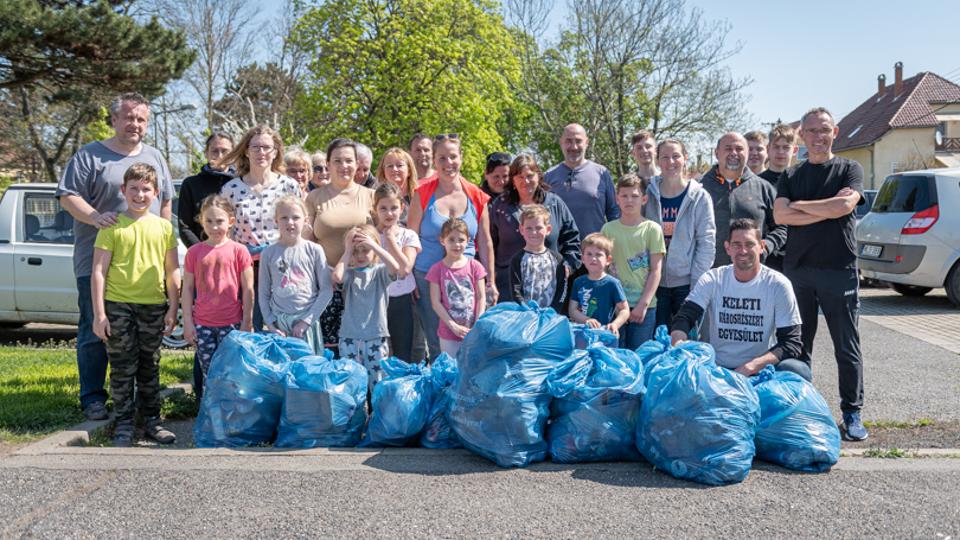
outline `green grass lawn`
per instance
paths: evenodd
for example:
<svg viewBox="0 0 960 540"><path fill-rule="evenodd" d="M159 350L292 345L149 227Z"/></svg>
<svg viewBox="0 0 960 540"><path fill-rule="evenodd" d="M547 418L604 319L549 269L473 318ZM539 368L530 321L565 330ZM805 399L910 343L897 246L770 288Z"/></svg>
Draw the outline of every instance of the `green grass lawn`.
<svg viewBox="0 0 960 540"><path fill-rule="evenodd" d="M75 351L71 349L53 349L14 347L0 347L0 441L14 443L32 440L76 423L83 421L78 400L79 385ZM192 380L192 352L180 352L164 351L161 361L160 381L163 386Z"/></svg>

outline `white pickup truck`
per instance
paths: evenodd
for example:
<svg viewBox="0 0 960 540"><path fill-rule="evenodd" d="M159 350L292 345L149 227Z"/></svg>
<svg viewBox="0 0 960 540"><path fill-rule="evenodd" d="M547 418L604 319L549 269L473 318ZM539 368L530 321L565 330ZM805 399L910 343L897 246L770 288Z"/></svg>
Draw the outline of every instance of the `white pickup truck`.
<svg viewBox="0 0 960 540"><path fill-rule="evenodd" d="M18 327L30 322L37 322L76 325L79 319L76 284L72 261L74 237L72 216L62 208L56 195L56 183L13 184L5 192L0 200L0 326ZM164 338L164 346L181 349L187 345L182 336L182 328L178 327L172 335ZM185 250L181 243L181 264Z"/></svg>

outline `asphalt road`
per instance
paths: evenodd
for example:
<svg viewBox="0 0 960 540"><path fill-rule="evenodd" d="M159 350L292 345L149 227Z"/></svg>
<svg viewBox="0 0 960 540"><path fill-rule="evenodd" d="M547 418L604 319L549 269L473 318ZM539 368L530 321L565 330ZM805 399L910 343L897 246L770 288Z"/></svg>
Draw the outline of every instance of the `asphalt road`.
<svg viewBox="0 0 960 540"><path fill-rule="evenodd" d="M960 459L882 459L844 458L829 474L799 475L759 462L743 484L711 489L672 478L640 463L573 465L539 464L525 470L502 470L466 452L351 452L304 455L258 451L206 456L149 450L86 449L39 455L0 456L0 538L13 537L255 537L562 537L767 537L771 538L960 537ZM868 321L861 322L865 359L866 405L863 418L875 421L960 420L960 356ZM836 367L823 320L816 344L815 382L837 412Z"/></svg>
<svg viewBox="0 0 960 540"><path fill-rule="evenodd" d="M559 537L787 537L822 538L905 537L943 538L960 534L960 460L890 460L847 458L829 474L811 475L796 474L761 463L741 485L709 488L676 480L640 464L537 465L525 470L500 470L474 456L442 452L430 456L346 454L322 457L268 456L182 458L104 459L103 455L75 458L70 466L60 458L8 458L0 462L0 537L193 537L236 538L269 537Z"/></svg>

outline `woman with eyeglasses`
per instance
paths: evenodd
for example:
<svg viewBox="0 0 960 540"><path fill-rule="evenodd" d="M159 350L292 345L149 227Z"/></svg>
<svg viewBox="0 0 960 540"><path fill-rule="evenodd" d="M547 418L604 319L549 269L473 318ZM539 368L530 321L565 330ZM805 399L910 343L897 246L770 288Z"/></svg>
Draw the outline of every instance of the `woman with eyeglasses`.
<svg viewBox="0 0 960 540"><path fill-rule="evenodd" d="M205 144L204 153L208 161L202 168L199 174L186 178L182 183L178 197L178 206L176 210L180 237L186 248L205 240L202 224L197 220L203 200L210 195L219 193L222 187L234 177L234 171L230 168L221 168L219 161L230 152L234 146L233 138L225 132L217 131L208 137Z"/></svg>
<svg viewBox="0 0 960 540"><path fill-rule="evenodd" d="M219 167L235 166L237 177L225 184L219 193L232 203L235 209L236 224L232 230L232 239L244 245L253 257L256 289L259 279L259 261L261 252L279 239L279 228L275 220L275 205L277 200L287 195L301 196L301 190L297 182L284 174L284 148L279 133L263 124L247 131L236 146L219 162ZM255 290L254 321L254 331L264 327L258 297Z"/></svg>
<svg viewBox="0 0 960 540"><path fill-rule="evenodd" d="M511 155L503 152L495 152L487 155L483 180L480 185L481 189L490 196L491 201L502 193L510 178L509 169L511 162Z"/></svg>
<svg viewBox="0 0 960 540"><path fill-rule="evenodd" d="M411 203L408 226L421 237L422 250L415 263L414 272L418 290L417 309L428 344L430 359L434 358L441 352L437 331L440 321L432 307L426 275L430 268L444 257L444 250L440 241L440 231L444 223L454 217L464 220L468 227L469 240L464 253L467 257L477 256L489 275L485 278L490 282L492 302L496 302L498 292L493 282L495 275L493 264L493 246L491 242L487 206L490 197L478 187L465 179L460 173L462 163L461 142L455 133L436 136L433 144L434 166L437 172L435 177L418 188Z"/></svg>
<svg viewBox="0 0 960 540"><path fill-rule="evenodd" d="M398 147L392 147L383 154L376 170L377 185L388 183L395 184L400 190L405 205L399 220L401 225L407 226L409 207L418 186L416 167L413 158L405 151Z"/></svg>
<svg viewBox="0 0 960 540"><path fill-rule="evenodd" d="M514 257L523 249L525 242L520 232L520 216L523 206L533 204L543 205L549 211L551 219L551 230L545 241L545 247L559 253L564 260L568 278L580 265L580 244L579 231L572 214L562 199L548 190L549 186L543 181L543 174L535 159L530 154L521 154L514 159L509 168L509 179L502 194L490 204L490 225L492 242L495 248L496 284L501 293L500 302L513 301L509 278L509 268Z"/></svg>
<svg viewBox="0 0 960 540"><path fill-rule="evenodd" d="M309 190L311 191L330 182L330 177L326 161L326 154L322 151L318 151L311 155L312 167L312 176L309 185Z"/></svg>
<svg viewBox="0 0 960 540"><path fill-rule="evenodd" d="M323 247L328 264L336 264L341 260L344 250L344 238L347 231L361 225L373 223L374 191L353 182L358 164L356 143L350 139L338 138L329 143L326 152L326 162L329 168L330 182L312 191L306 198L308 228L304 234L308 239L314 240ZM344 307L343 294L335 289L334 295L320 319L321 330L327 347L333 349L338 356L340 325Z"/></svg>
<svg viewBox="0 0 960 540"><path fill-rule="evenodd" d="M311 191L308 185L311 177L312 160L309 154L299 147L290 147L284 156L285 170L288 176L297 182L301 189L304 198Z"/></svg>

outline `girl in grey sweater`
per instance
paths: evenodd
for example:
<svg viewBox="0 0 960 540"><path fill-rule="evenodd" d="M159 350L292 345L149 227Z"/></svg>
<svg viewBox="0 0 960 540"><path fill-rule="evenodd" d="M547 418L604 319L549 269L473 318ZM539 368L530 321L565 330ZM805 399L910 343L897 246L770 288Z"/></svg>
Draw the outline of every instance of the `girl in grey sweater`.
<svg viewBox="0 0 960 540"><path fill-rule="evenodd" d="M643 216L660 224L663 231L667 248L661 281L656 294L657 302L656 325L669 324L690 291L701 275L711 268L714 261L716 229L712 199L699 183L686 177L687 152L683 143L675 139L667 139L659 143L657 150L657 159L662 175L652 179L647 190L648 197Z"/></svg>

